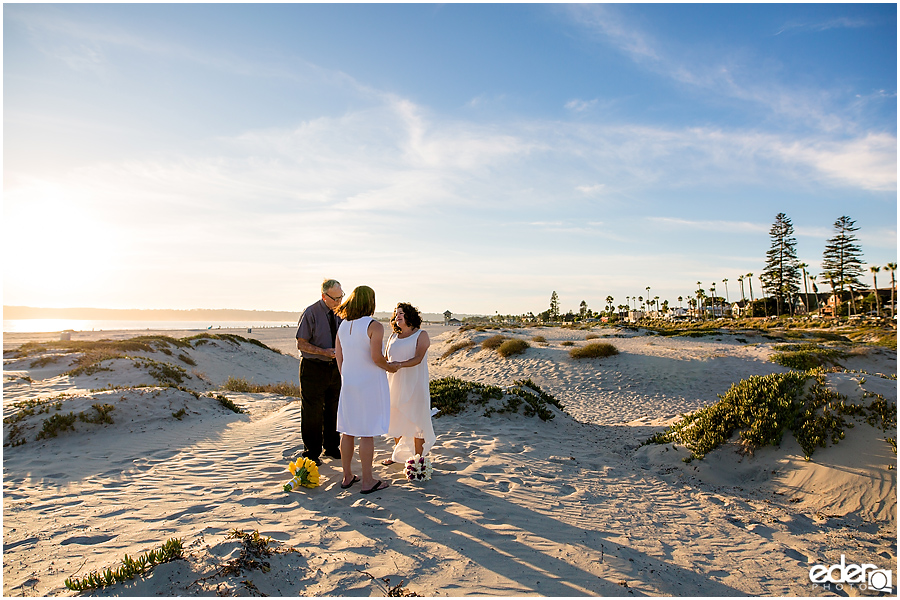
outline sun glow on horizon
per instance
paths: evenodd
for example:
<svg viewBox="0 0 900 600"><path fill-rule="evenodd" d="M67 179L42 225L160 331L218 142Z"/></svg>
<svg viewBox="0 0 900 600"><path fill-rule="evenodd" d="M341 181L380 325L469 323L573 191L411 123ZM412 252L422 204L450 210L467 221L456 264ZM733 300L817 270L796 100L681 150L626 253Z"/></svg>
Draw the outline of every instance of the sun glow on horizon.
<svg viewBox="0 0 900 600"><path fill-rule="evenodd" d="M5 270L24 270L29 274L19 286L31 296L51 299L58 305L77 305L95 297L97 288L110 282L114 273L124 266L118 248L119 236L114 228L107 225L104 219L91 208L84 195L59 185L37 181L5 194L3 250L7 259Z"/></svg>

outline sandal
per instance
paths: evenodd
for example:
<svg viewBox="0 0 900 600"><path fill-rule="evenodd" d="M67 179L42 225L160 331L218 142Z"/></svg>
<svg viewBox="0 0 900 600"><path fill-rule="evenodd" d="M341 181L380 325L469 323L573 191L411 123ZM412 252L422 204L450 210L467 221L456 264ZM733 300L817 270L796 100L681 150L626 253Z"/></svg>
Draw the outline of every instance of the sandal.
<svg viewBox="0 0 900 600"><path fill-rule="evenodd" d="M378 480L373 488L366 490L361 490L360 494L370 494L374 492L383 490L391 486L390 485L379 480Z"/></svg>
<svg viewBox="0 0 900 600"><path fill-rule="evenodd" d="M395 464L395 461L394 461L390 459L386 459L381 461L381 464L385 466L389 466Z"/></svg>
<svg viewBox="0 0 900 600"><path fill-rule="evenodd" d="M354 475L352 479L349 483L345 484L343 483L340 484L341 489L347 489L351 487L352 485L360 480L358 476Z"/></svg>

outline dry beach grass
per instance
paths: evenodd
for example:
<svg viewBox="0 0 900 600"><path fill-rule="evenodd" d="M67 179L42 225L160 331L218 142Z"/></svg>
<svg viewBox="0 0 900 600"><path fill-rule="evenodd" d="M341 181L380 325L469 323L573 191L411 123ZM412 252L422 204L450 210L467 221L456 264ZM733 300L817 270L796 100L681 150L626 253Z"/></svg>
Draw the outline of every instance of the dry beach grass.
<svg viewBox="0 0 900 600"><path fill-rule="evenodd" d="M508 329L484 331L428 326L433 342L429 360L432 379L454 378L500 388L500 396L473 394L462 412L435 418L434 479L425 483L406 482L400 465L376 468L377 477L392 481L389 490L368 496L339 488L340 464L325 460L320 487L284 494L287 462L300 454L299 405L291 395L297 371L291 328L234 332L263 344L232 337L193 338L197 332L165 332L179 342L148 341L146 347L47 345L26 356L10 351L27 342L51 342L51 336L4 337L4 596L66 595L65 580L120 565L123 555L141 556L175 537L183 541L183 558L157 565L147 574L97 590L96 595L380 595L392 588L428 595L541 595L812 596L828 594L808 584L809 567L841 559L896 569L896 454L887 440L892 434L859 421L838 444L817 449L809 462L793 435L747 455L736 440L687 463L689 452L681 443L643 444L687 413L715 403L736 382L789 369L770 360L784 342L751 331L693 336L655 335L638 329ZM825 386L856 404L877 393L896 407L896 349L844 345L841 356L830 355L842 368L823 374ZM550 417L526 416L527 402L515 402L514 382L528 380L564 406L542 405ZM83 414L98 421L95 405L107 407L112 423L76 419L54 437L35 438L53 415ZM569 352L604 342L619 352L598 358L574 359ZM133 333L74 334L78 342L128 339ZM503 357L497 349L517 339L529 346L521 353ZM376 461L389 456L389 442L376 440ZM229 411L217 397L224 397L244 412Z"/></svg>

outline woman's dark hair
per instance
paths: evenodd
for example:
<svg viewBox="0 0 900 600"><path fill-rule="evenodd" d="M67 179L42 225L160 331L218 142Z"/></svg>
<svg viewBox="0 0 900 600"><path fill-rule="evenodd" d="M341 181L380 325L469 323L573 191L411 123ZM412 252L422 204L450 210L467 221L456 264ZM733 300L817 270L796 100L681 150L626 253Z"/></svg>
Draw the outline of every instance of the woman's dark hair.
<svg viewBox="0 0 900 600"><path fill-rule="evenodd" d="M373 289L367 286L358 286L334 312L346 320L355 320L365 316L372 316L375 310L375 294Z"/></svg>
<svg viewBox="0 0 900 600"><path fill-rule="evenodd" d="M420 328L422 320L418 310L410 304L401 302L395 307L403 311L406 323L412 328ZM400 333L400 328L396 323L393 315L392 314L391 323L392 330L396 333Z"/></svg>

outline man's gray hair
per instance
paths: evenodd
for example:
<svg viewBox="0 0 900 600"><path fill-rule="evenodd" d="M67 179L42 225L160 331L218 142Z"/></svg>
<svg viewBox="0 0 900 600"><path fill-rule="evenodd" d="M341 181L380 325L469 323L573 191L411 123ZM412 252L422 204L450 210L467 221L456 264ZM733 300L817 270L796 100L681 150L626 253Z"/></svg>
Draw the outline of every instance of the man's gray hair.
<svg viewBox="0 0 900 600"><path fill-rule="evenodd" d="M328 292L332 288L341 284L335 279L325 279L322 284L322 293L324 294Z"/></svg>

